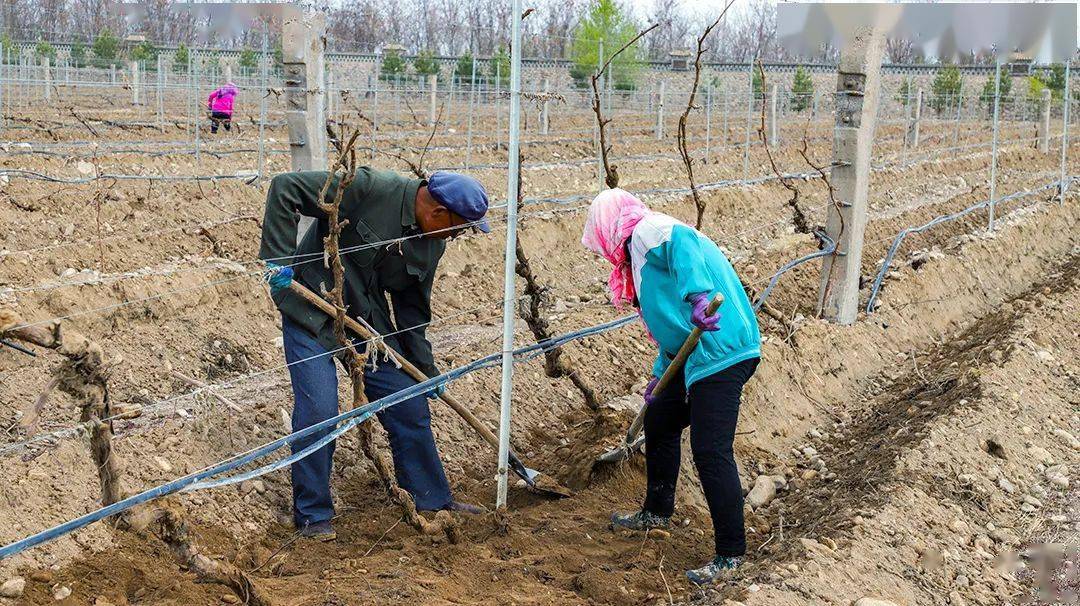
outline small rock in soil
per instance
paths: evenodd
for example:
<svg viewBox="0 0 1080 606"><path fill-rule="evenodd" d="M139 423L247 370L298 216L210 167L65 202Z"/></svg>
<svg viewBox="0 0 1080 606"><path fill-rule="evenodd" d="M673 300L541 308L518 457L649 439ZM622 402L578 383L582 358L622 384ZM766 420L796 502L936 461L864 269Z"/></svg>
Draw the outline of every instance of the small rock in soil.
<svg viewBox="0 0 1080 606"><path fill-rule="evenodd" d="M71 588L63 585L57 585L53 590L53 595L54 599L58 601L63 600L70 596L72 592Z"/></svg>
<svg viewBox="0 0 1080 606"><path fill-rule="evenodd" d="M1053 462L1052 455L1045 449L1041 447L1033 445L1027 449L1028 454L1036 461L1050 466Z"/></svg>
<svg viewBox="0 0 1080 606"><path fill-rule="evenodd" d="M865 597L857 599L853 606L899 606L895 603L884 599L869 597Z"/></svg>
<svg viewBox="0 0 1080 606"><path fill-rule="evenodd" d="M1069 479L1067 476L1060 474L1053 474L1047 476L1048 481L1052 484L1060 488L1065 489L1069 488Z"/></svg>
<svg viewBox="0 0 1080 606"><path fill-rule="evenodd" d="M1054 430L1053 434L1075 450L1080 450L1080 440L1067 431L1059 428Z"/></svg>
<svg viewBox="0 0 1080 606"><path fill-rule="evenodd" d="M671 533L665 530L661 529L654 528L649 530L647 534L651 538L659 540L665 540L671 538Z"/></svg>
<svg viewBox="0 0 1080 606"><path fill-rule="evenodd" d="M153 460L162 471L167 473L172 471L173 467L167 460L162 457L158 456L154 456Z"/></svg>
<svg viewBox="0 0 1080 606"><path fill-rule="evenodd" d="M41 570L33 572L30 576L30 580L40 583L52 583L54 576L52 572L48 570Z"/></svg>
<svg viewBox="0 0 1080 606"><path fill-rule="evenodd" d="M4 582L0 587L0 597L15 598L21 596L25 588L25 579L22 577L13 577Z"/></svg>
<svg viewBox="0 0 1080 606"><path fill-rule="evenodd" d="M240 603L240 599L236 596L231 594L225 594L221 596L221 602L228 604L236 604Z"/></svg>
<svg viewBox="0 0 1080 606"><path fill-rule="evenodd" d="M747 496L747 502L752 508L757 509L766 505L776 496L776 482L771 476L763 475L759 475L756 479L753 487Z"/></svg>
<svg viewBox="0 0 1080 606"><path fill-rule="evenodd" d="M1007 493L1011 494L1016 491L1016 486L1004 477L1004 476L998 477L998 484L1001 489Z"/></svg>

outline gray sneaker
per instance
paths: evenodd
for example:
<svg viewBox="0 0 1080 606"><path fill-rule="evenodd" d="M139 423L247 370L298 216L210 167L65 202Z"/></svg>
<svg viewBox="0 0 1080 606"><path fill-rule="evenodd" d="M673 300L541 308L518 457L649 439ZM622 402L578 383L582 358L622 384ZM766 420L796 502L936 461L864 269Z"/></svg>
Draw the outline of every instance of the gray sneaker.
<svg viewBox="0 0 1080 606"><path fill-rule="evenodd" d="M299 535L303 538L311 539L322 542L334 541L337 537L336 532L334 531L330 521L323 521L321 522L309 523L299 529Z"/></svg>
<svg viewBox="0 0 1080 606"><path fill-rule="evenodd" d="M625 514L615 513L612 514L610 524L612 530L617 530L621 529L639 531L645 531L656 528L665 529L670 526L670 517L661 516L647 511L642 510L637 512Z"/></svg>
<svg viewBox="0 0 1080 606"><path fill-rule="evenodd" d="M735 557L717 556L713 561L700 568L687 571L686 576L693 583L697 585L708 585L728 576L740 566L741 562L741 557Z"/></svg>

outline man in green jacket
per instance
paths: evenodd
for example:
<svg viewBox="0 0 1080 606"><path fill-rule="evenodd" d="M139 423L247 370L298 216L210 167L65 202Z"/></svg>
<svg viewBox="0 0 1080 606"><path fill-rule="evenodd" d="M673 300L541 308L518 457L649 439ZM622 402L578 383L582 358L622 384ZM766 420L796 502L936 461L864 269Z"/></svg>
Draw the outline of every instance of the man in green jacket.
<svg viewBox="0 0 1080 606"><path fill-rule="evenodd" d="M428 181L403 177L394 172L364 167L358 170L341 203L340 218L348 220L339 241L344 269L344 297L349 315L362 318L384 337L386 343L429 376L439 375L424 329L431 320L431 291L437 264L445 250L445 240L474 227L486 233L488 198L481 184L471 177L443 171L433 173ZM329 173L322 171L284 173L274 178L268 191L259 257L267 262L272 297L282 315L283 342L295 399L292 421L294 432L338 414L337 372L333 360L340 350L331 318L288 289L292 278L316 292L334 281L324 261L323 239L328 232L328 221L318 207L318 195ZM380 412L378 417L388 433L398 484L412 495L418 510L477 510L453 500L431 431L427 399L419 395ZM294 520L302 535L326 541L336 538L331 523L333 507L329 483L334 446L333 442L292 465ZM364 374L365 394L373 401L416 384L415 380L389 362L366 366ZM299 215L314 217L318 220L297 245ZM295 453L326 434L320 432L291 445ZM336 192L336 176L328 192ZM441 394L442 386L427 397Z"/></svg>

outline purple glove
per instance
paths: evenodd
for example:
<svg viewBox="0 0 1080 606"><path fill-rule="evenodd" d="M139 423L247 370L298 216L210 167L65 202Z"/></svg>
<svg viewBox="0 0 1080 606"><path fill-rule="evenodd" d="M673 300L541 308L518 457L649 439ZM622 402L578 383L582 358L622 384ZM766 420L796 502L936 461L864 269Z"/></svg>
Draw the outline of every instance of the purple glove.
<svg viewBox="0 0 1080 606"><path fill-rule="evenodd" d="M650 379L645 389L644 398L646 405L651 405L656 397L653 393L654 390L659 381L657 377L653 376Z"/></svg>
<svg viewBox="0 0 1080 606"><path fill-rule="evenodd" d="M714 331L719 330L719 324L721 317L718 311L711 316L707 315L708 311L707 309L711 301L707 293L698 293L690 296L690 301L692 309L691 321L695 326L703 331Z"/></svg>

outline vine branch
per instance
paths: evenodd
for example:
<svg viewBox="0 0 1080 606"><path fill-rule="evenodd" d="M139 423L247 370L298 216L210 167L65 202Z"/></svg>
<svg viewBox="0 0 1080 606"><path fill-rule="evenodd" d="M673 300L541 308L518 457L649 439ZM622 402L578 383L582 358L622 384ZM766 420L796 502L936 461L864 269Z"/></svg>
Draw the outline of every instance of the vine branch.
<svg viewBox="0 0 1080 606"><path fill-rule="evenodd" d="M677 138L679 150L686 170L697 212L695 228L701 230L705 205L699 194L693 172L693 161L690 157L687 142L687 123L690 112L697 107L695 101L701 73L701 58L705 50L704 43L709 34L717 27L735 0L729 0L717 19L708 26L697 40L697 49L694 64L694 78L688 99L686 108L679 118Z"/></svg>
<svg viewBox="0 0 1080 606"><path fill-rule="evenodd" d="M766 131L766 112L764 99L766 88L766 78L760 58L757 63L761 81L761 87L763 99L760 114L760 124L757 130L758 136L764 147L770 165L779 182L793 194L787 203L792 209L793 214L792 221L797 233L812 233L805 214L799 204L800 190L792 183L790 178L784 176L779 169L773 156Z"/></svg>
<svg viewBox="0 0 1080 606"><path fill-rule="evenodd" d="M605 172L605 183L610 188L618 188L619 178L616 165L610 163L609 158L611 147L607 142L606 135L606 127L613 119L604 117L601 107L601 99L598 82L601 77L616 57L639 40L645 35L659 26L658 22L641 31L609 57L603 64L591 77L591 84L593 92L592 109L596 116L599 132L599 142L602 162Z"/></svg>

